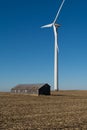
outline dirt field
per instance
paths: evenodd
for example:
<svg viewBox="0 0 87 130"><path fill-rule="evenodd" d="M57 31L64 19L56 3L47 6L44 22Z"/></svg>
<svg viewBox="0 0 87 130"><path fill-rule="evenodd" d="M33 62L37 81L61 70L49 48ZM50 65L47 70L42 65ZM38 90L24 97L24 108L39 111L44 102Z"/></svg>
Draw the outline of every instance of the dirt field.
<svg viewBox="0 0 87 130"><path fill-rule="evenodd" d="M87 91L61 91L57 93L52 92L51 96L36 96L22 95L7 93L0 93L0 130L87 130Z"/></svg>

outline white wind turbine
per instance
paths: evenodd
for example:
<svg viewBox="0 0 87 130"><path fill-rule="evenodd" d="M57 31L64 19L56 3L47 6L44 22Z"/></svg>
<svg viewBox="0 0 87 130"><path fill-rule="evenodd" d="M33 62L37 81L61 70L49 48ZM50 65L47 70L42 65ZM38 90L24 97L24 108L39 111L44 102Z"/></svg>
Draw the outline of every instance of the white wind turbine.
<svg viewBox="0 0 87 130"><path fill-rule="evenodd" d="M59 52L58 43L58 31L57 31L59 26L61 26L55 22L57 21L57 20L63 5L65 1L66 0L63 0L58 11L56 16L53 22L53 23L40 27L42 28L46 28L53 27L54 34L55 40L54 54L54 90L58 91L59 90L58 83L58 50Z"/></svg>

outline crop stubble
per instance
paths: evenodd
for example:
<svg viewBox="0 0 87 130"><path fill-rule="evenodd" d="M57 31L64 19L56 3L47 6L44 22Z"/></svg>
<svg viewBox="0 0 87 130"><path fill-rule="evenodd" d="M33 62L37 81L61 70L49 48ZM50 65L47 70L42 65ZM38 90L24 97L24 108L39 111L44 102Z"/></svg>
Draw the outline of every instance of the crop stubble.
<svg viewBox="0 0 87 130"><path fill-rule="evenodd" d="M7 93L0 93L0 130L87 130L87 91L61 91L57 93L56 92L52 92L51 96L38 96L22 95Z"/></svg>

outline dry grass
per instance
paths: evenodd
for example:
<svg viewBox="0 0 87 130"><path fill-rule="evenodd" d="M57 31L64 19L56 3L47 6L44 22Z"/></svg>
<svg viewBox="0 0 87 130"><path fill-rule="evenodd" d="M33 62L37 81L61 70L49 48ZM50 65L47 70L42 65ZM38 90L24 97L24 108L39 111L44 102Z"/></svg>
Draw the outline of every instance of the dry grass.
<svg viewBox="0 0 87 130"><path fill-rule="evenodd" d="M52 92L51 96L36 96L22 95L7 93L0 93L0 130L87 130L87 91L60 91L59 93L55 92Z"/></svg>

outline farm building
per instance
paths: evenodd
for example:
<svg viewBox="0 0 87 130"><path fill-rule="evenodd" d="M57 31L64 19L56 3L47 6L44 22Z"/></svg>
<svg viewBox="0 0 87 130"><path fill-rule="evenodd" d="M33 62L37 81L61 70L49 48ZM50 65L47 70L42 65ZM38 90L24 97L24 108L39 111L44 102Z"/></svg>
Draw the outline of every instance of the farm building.
<svg viewBox="0 0 87 130"><path fill-rule="evenodd" d="M31 94L44 95L50 95L50 85L48 84L21 84L19 85L18 85L15 87L11 89L12 94L13 93L17 93L22 94L20 93L24 94L23 93L27 94Z"/></svg>

